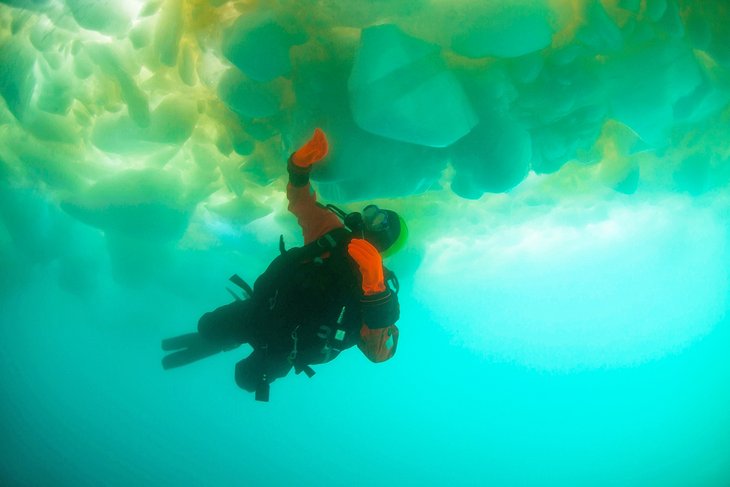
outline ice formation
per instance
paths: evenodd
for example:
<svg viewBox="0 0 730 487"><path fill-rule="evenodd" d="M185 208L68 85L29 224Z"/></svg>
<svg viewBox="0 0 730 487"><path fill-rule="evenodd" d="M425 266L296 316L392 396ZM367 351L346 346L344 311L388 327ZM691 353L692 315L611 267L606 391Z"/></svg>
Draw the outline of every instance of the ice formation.
<svg viewBox="0 0 730 487"><path fill-rule="evenodd" d="M323 180L345 183L338 196L346 200L385 196L408 196L434 186L447 166L454 167L454 191L461 197L478 198L486 192L505 192L518 185L528 172L555 173L572 161L583 167L597 167L618 157L629 158L625 176L636 179L636 184L613 183L621 192L661 183L675 190L705 191L727 183L727 147L722 144L728 104L728 10L724 3L665 0L568 2L537 0L507 2L375 1L344 5L339 2L98 1L2 1L0 37L3 171L13 184L41 185L60 199L95 182L102 174L138 166L163 168L182 177L184 186L195 185L188 163L216 182L211 191L252 184L243 172L223 169L226 164L244 167L258 155L266 155L261 171L283 175L282 162L314 125L332 129L333 160L317 175ZM365 177L355 165L382 173L393 171L401 182L396 188ZM403 159L422 158L428 168L422 171L398 171ZM146 163L119 155L148 155L166 153ZM358 156L363 144L378 146L366 159ZM693 155L712 149L700 162ZM359 191L347 191L348 183L358 185ZM601 152L608 144L619 153ZM611 124L627 130L605 130Z"/></svg>
<svg viewBox="0 0 730 487"><path fill-rule="evenodd" d="M464 231L464 224L496 217L521 225L534 208L579 205L619 198L651 199L652 194L722 195L730 178L730 12L725 0L529 0L475 1L420 0L343 2L338 0L102 0L1 0L0 9L0 260L4 268L0 291L22 275L18 255L32 262L57 262L69 288L80 290L93 270L78 249L83 247L80 228L92 228L104 237L118 280L135 282L156 271L174 246L200 247L222 245L242 225L262 240L282 224L286 157L319 126L327 132L332 148L327 162L317 166L312 177L322 199L345 204L385 198L395 209L406 209L422 256L428 244Z"/></svg>

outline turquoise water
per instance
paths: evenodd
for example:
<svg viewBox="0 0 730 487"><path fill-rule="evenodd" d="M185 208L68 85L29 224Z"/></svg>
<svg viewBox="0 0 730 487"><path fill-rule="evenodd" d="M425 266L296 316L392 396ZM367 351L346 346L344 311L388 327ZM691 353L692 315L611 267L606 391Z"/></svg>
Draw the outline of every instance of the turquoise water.
<svg viewBox="0 0 730 487"><path fill-rule="evenodd" d="M167 332L183 330L203 308L183 304L180 299L160 293L150 297L111 291L101 297L107 306L70 299L39 281L15 295L6 310L2 338L3 386L8 398L2 407L3 475L10 485L276 485L294 483L301 485L437 485L448 482L458 485L725 485L728 480L730 366L726 352L730 337L730 322L720 322L710 334L678 353L638 366L564 373L552 373L483 358L451 344L449 335L405 297L402 341L395 361L375 368L353 352L319 368L315 378L289 377L272 385L272 402L259 404L233 384L232 367L241 355L238 350L168 374L160 370L157 340Z"/></svg>
<svg viewBox="0 0 730 487"><path fill-rule="evenodd" d="M110 1L13 0L0 2L0 434L0 484L14 486L237 485L370 486L730 486L730 141L730 10L723 1L662 0L458 2L416 0L229 2L220 0ZM277 253L280 233L290 246L302 243L295 218L286 212L286 158L319 125L328 135L331 153L312 173L319 199L356 210L371 201L398 211L409 223L411 237L405 249L385 262L401 279L398 352L391 361L373 365L355 348L317 369L314 378L291 375L272 384L270 403L257 402L234 384L234 365L251 351L246 345L183 368L163 371L160 339L194 330L200 315L231 300L227 278L235 271L251 283Z"/></svg>

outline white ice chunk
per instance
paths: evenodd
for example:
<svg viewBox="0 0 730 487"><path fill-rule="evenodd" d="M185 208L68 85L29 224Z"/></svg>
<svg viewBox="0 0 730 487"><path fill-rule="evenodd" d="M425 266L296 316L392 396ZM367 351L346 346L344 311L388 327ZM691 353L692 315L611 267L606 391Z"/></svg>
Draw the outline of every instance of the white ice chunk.
<svg viewBox="0 0 730 487"><path fill-rule="evenodd" d="M433 147L446 147L468 133L478 120L462 87L454 75L444 67L438 47L406 35L396 26L391 24L368 28L363 31L361 43L349 81L350 101L354 120L362 129L375 134L401 141Z"/></svg>
<svg viewBox="0 0 730 487"><path fill-rule="evenodd" d="M33 70L36 60L34 51L27 41L17 37L0 44L0 91L9 109L17 119L21 119L30 102L35 85L35 78Z"/></svg>
<svg viewBox="0 0 730 487"><path fill-rule="evenodd" d="M161 10L160 17L155 31L154 42L154 49L161 63L168 66L175 66L177 62L178 51L183 29L183 17L181 0L166 0Z"/></svg>
<svg viewBox="0 0 730 487"><path fill-rule="evenodd" d="M299 43L303 40L289 34L278 22L268 15L242 15L229 29L224 32L223 45L223 55L249 77L258 81L268 81L280 76L286 76L291 69L290 50L292 45Z"/></svg>
<svg viewBox="0 0 730 487"><path fill-rule="evenodd" d="M646 0L646 12L648 16L651 20L656 22L663 16L667 8L667 0Z"/></svg>
<svg viewBox="0 0 730 487"><path fill-rule="evenodd" d="M475 58L488 56L501 57L518 57L548 47L552 41L553 29L551 25L551 13L546 1L540 0L512 0L496 2L482 2L472 15L466 15L461 26L462 30L455 33L452 43L453 50L462 55Z"/></svg>
<svg viewBox="0 0 730 487"><path fill-rule="evenodd" d="M692 93L702 81L701 73L697 61L692 52L683 42L655 42L639 50L634 50L613 58L607 65L607 80L611 85L612 94L610 98L613 116L633 129L649 144L662 147L666 142L669 130L673 121L673 105L680 99Z"/></svg>
<svg viewBox="0 0 730 487"><path fill-rule="evenodd" d="M267 82L260 82L246 77L237 68L231 68L222 78L218 87L218 91L221 99L231 110L244 117L251 118L269 117L279 112L281 108L284 88L279 79Z"/></svg>
<svg viewBox="0 0 730 487"><path fill-rule="evenodd" d="M125 8L125 2L121 2L114 0L65 0L74 18L80 26L86 29L112 35L120 35L126 32L129 28L132 16L132 12L127 8Z"/></svg>
<svg viewBox="0 0 730 487"><path fill-rule="evenodd" d="M579 30L576 35L576 38L594 50L600 52L605 52L618 51L623 45L623 38L621 32L616 24L609 16L600 2L590 2L586 9L586 22Z"/></svg>
<svg viewBox="0 0 730 487"><path fill-rule="evenodd" d="M122 97L127 104L128 108L128 112L133 121L141 127L145 127L149 125L150 120L148 99L146 94L140 89L136 81L127 70L121 58L112 46L105 44L96 44L87 46L88 52L92 60L98 64L105 74L115 79L119 86Z"/></svg>
<svg viewBox="0 0 730 487"><path fill-rule="evenodd" d="M92 134L92 143L104 151L123 154L140 154L153 151L159 148L160 144L181 145L189 138L197 122L198 116L195 101L180 95L170 95L160 103L158 107L151 113L150 122L147 127L141 127L137 124L127 114L109 114L99 117L96 121Z"/></svg>
<svg viewBox="0 0 730 487"><path fill-rule="evenodd" d="M488 116L483 113L481 123L468 135L453 145L453 163L457 173L451 189L461 196L475 200L485 192L499 193L508 191L516 186L527 176L532 155L531 137L523 126L507 117L495 114Z"/></svg>
<svg viewBox="0 0 730 487"><path fill-rule="evenodd" d="M73 216L86 223L108 231L146 240L167 240L181 237L188 223L190 208L185 200L185 189L181 180L173 173L157 169L128 170L100 180L88 189L76 195L63 204L63 209Z"/></svg>

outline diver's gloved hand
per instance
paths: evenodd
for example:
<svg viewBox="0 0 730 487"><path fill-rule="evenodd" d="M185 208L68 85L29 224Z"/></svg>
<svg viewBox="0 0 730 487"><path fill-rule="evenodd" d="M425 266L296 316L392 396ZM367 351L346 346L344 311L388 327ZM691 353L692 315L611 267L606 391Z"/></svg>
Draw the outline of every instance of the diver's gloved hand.
<svg viewBox="0 0 730 487"><path fill-rule="evenodd" d="M381 255L375 247L367 241L363 239L352 239L348 246L348 252L358 265L362 276L362 289L365 295L372 295L384 292L386 289Z"/></svg>
<svg viewBox="0 0 730 487"><path fill-rule="evenodd" d="M313 135L305 144L292 154L291 159L291 163L299 168L306 169L326 156L328 152L328 143L324 133L321 129L316 128Z"/></svg>

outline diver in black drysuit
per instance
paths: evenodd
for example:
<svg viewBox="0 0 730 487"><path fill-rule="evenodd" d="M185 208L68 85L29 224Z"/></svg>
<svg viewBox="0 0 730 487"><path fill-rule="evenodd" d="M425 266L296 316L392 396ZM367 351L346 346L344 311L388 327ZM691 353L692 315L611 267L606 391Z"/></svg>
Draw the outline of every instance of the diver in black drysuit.
<svg viewBox="0 0 730 487"><path fill-rule="evenodd" d="M355 345L373 362L382 362L392 357L396 350L399 333L396 323L399 317L397 278L382 265L381 253L401 247L407 235L405 223L395 212L370 205L361 213L346 214L335 207L331 210L317 203L309 182L310 165L326 155L326 140L322 131L315 131L315 136L289 159L288 168L290 178L287 190L290 211L296 215L304 234L305 246L286 250L280 241L280 254L256 281L253 290L239 278L236 282L249 294L249 299L235 301L203 315L198 322L198 332L162 340L162 348L171 353L163 358L163 368L168 369L178 367L245 343L252 345L253 352L235 366L235 380L240 387L256 394L257 400L268 400L268 385L294 368L297 374L303 371L309 376L314 375L310 365L329 362L342 351Z"/></svg>

